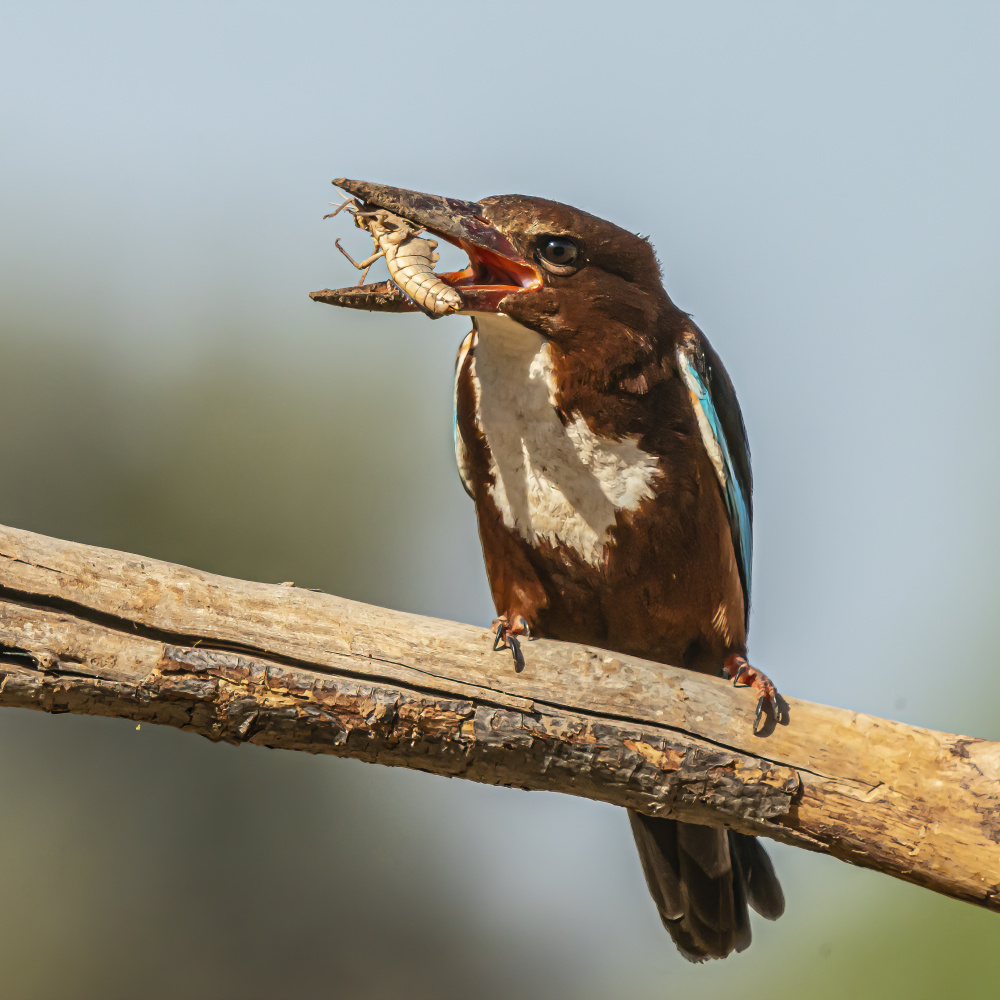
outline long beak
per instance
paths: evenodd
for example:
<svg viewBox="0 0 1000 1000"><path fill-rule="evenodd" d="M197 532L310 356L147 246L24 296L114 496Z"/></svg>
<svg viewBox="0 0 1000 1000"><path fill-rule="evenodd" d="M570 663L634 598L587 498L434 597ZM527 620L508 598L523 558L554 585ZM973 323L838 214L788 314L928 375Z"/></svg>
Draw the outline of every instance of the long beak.
<svg viewBox="0 0 1000 1000"><path fill-rule="evenodd" d="M506 296L541 285L541 275L537 267L523 256L505 235L487 220L481 204L367 182L340 178L332 183L362 202L363 210L384 209L460 248L469 256L470 266L461 271L438 274L439 278L459 292L462 302L459 313L494 312ZM309 294L313 300L350 308L394 312L415 311L418 307L391 281L340 289L327 289Z"/></svg>

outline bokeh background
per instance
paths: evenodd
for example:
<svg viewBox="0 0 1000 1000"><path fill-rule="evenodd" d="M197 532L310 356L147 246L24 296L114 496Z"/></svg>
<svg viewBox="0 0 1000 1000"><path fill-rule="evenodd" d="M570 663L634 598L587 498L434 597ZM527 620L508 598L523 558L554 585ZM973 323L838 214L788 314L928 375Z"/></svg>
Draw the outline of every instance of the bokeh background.
<svg viewBox="0 0 1000 1000"><path fill-rule="evenodd" d="M1000 739L1000 676L997 660L1000 255L1000 7L972 2L611 4L73 3L7 0L0 15L0 521L260 581L291 581L378 604L483 624L492 617L471 509L453 469L450 418L452 358L467 321L350 314L308 301L307 291L356 280L332 239L363 251L363 236L322 218L339 174L468 198L513 190L567 201L653 237L673 299L693 313L723 356L739 389L754 451L757 517L752 653L787 693L952 731ZM432 998L673 996L679 989L703 997L996 997L1000 976L998 916L822 857L775 846L789 907L780 924L756 923L753 948L720 964L691 967L672 950L646 894L623 812L590 802L492 788L328 758L211 744L190 735L132 723L4 710L0 720L0 996L16 998L301 997Z"/></svg>

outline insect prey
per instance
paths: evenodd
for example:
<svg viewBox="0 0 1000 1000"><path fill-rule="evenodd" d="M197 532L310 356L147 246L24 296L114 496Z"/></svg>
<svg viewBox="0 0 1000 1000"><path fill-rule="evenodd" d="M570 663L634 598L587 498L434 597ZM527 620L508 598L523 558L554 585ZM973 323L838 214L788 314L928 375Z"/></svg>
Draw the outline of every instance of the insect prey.
<svg viewBox="0 0 1000 1000"><path fill-rule="evenodd" d="M363 272L359 284L363 283L371 266L380 258L384 257L392 281L423 311L434 317L456 312L463 305L460 293L441 279L432 268L440 258L436 251L437 241L419 236L422 230L403 218L382 209L367 210L357 200L348 199L326 217L331 217L346 209L354 218L356 225L370 234L374 242L374 253L363 261L355 261L337 239L335 245L355 267Z"/></svg>

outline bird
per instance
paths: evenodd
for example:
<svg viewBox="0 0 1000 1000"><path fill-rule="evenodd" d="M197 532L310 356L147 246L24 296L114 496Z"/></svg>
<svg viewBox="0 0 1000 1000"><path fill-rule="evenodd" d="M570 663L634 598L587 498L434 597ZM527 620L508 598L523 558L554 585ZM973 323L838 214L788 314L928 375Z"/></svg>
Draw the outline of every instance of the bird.
<svg viewBox="0 0 1000 1000"><path fill-rule="evenodd" d="M582 643L732 679L757 693L755 730L765 711L781 722L781 703L772 681L747 661L752 555L752 477L747 434L732 380L705 335L666 293L658 260L649 240L580 209L538 197L502 194L471 202L342 178L334 181L364 209L386 209L460 247L470 257L467 269L439 276L462 295L456 311L473 319L456 358L454 397L456 458L463 487L474 502L486 571L496 611L494 649L507 651L520 670L526 639L541 637ZM785 898L771 862L757 838L730 830L627 811L643 874L663 925L684 958L697 962L743 951L752 941L748 907L771 921L783 914ZM420 307L390 281L313 295L322 301L365 308L404 310Z"/></svg>

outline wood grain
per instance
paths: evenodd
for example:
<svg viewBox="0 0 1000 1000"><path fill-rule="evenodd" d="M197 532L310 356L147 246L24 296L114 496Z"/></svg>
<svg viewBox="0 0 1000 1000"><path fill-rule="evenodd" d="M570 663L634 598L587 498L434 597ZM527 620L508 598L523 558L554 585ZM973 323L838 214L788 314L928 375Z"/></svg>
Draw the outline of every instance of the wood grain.
<svg viewBox="0 0 1000 1000"><path fill-rule="evenodd" d="M485 629L382 609L311 591L230 579L159 561L0 527L0 705L120 717L181 727L214 739L342 755L496 784L565 792L694 822L711 822L825 853L994 909L1000 909L1000 744L906 725L841 709L787 699L788 724L752 732L753 697L725 681L593 648L542 640L525 644L525 670L515 674L508 654L492 651L492 635Z"/></svg>

